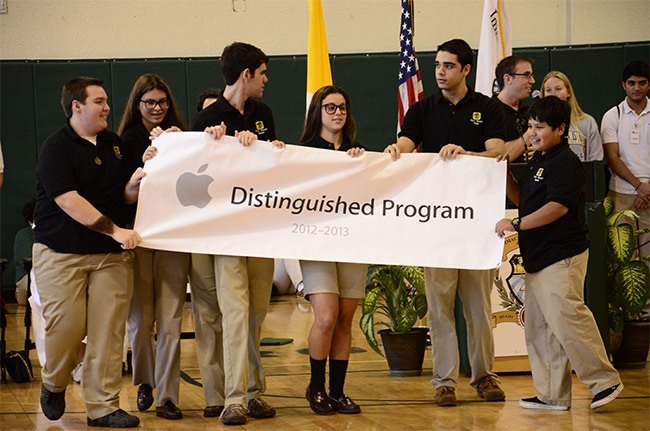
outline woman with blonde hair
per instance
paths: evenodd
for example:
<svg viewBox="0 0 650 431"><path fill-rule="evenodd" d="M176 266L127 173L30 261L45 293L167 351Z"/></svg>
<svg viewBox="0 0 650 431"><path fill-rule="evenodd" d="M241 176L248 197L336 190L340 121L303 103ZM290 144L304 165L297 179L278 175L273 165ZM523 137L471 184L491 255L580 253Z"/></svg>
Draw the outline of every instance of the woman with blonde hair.
<svg viewBox="0 0 650 431"><path fill-rule="evenodd" d="M136 248L134 263L134 290L127 322L129 338L132 346L133 384L138 386L137 406L140 411L146 411L153 403L153 387L157 392L156 415L168 419L181 419L183 414L177 406L179 399L181 320L186 294L190 259L189 254L159 250ZM159 75L146 74L139 77L131 91L119 129L119 134L137 166L142 166L143 155L150 143L149 135L154 128L182 130L185 126L169 87ZM157 337L154 344L154 324Z"/></svg>
<svg viewBox="0 0 650 431"><path fill-rule="evenodd" d="M586 161L603 160L603 148L600 133L596 122L593 117L583 111L578 102L569 78L563 73L558 71L551 71L544 78L541 87L541 91L542 97L551 96L555 96L564 101L568 102L571 108L571 123L569 128L568 141L571 149L578 156L581 161Z"/></svg>

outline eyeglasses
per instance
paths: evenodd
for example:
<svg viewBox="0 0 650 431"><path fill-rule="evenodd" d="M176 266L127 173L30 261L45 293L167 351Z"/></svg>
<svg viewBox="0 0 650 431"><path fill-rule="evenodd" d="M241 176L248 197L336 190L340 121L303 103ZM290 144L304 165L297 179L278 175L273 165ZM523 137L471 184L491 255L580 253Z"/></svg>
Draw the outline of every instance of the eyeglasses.
<svg viewBox="0 0 650 431"><path fill-rule="evenodd" d="M169 100L165 98L158 101L151 99L144 100L140 100L140 102L144 103L145 107L148 109L152 110L156 108L156 106L160 106L161 109L165 109L169 107Z"/></svg>
<svg viewBox="0 0 650 431"><path fill-rule="evenodd" d="M338 109L342 115L346 115L348 107L347 104L335 105L337 104L332 103L328 103L321 106L325 109L325 111L328 115L332 115L335 114L336 110Z"/></svg>
<svg viewBox="0 0 650 431"><path fill-rule="evenodd" d="M530 80L533 76L534 75L530 72L526 72L524 73L508 73L508 75L515 76L520 76L524 77L525 80Z"/></svg>

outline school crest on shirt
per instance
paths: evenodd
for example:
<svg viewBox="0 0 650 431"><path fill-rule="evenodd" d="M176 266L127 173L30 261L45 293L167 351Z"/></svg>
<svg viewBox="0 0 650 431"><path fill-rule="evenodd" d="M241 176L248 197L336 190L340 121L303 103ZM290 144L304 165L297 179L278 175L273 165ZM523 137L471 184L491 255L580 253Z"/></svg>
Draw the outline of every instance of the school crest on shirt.
<svg viewBox="0 0 650 431"><path fill-rule="evenodd" d="M539 182L545 179L544 171L544 168L542 167L538 168L538 169L533 177L533 179L535 182Z"/></svg>
<svg viewBox="0 0 650 431"><path fill-rule="evenodd" d="M479 125L483 123L482 119L482 115L481 112L473 112L472 115L472 117L470 121L475 125Z"/></svg>
<svg viewBox="0 0 650 431"><path fill-rule="evenodd" d="M120 147L118 146L113 146L113 150L115 154L116 158L120 159L121 160L123 156L120 150Z"/></svg>
<svg viewBox="0 0 650 431"><path fill-rule="evenodd" d="M264 135L267 131L269 129L265 126L263 121L256 121L255 123L255 127L257 135L260 136Z"/></svg>

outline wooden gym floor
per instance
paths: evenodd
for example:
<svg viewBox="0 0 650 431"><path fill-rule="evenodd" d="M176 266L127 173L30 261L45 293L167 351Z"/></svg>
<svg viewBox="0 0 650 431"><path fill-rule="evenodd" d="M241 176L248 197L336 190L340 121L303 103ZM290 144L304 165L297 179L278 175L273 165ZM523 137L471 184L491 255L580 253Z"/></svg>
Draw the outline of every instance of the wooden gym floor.
<svg viewBox="0 0 650 431"><path fill-rule="evenodd" d="M588 408L592 395L574 376L572 409L566 412L531 411L519 408L518 399L535 395L530 374L522 373L499 373L508 400L500 403L488 403L479 399L465 376L461 376L457 392L460 404L456 407L438 407L431 402L435 391L431 383L431 353L427 351L423 375L418 377L391 377L384 359L369 349L358 327L354 326L353 349L345 391L362 407L361 415L318 416L312 413L304 397L304 391L309 379L309 370L306 339L312 320L309 304L302 299L291 296L273 297L263 331L262 337L293 338L293 342L287 345L262 347L267 379L266 401L277 408L277 417L270 419L250 419L245 426L224 426L215 418L203 418L202 413L204 406L203 395L193 339L182 341L182 374L180 404L184 419L171 421L156 417L154 408L142 413L136 409L137 388L131 385L130 376L125 376L120 407L139 416L141 420L140 428L151 430L313 430L463 430L618 430L635 431L650 430L650 374L648 366L639 370L620 370L626 390L612 403L593 412ZM0 385L0 430L87 430L85 413L79 384L71 384L67 391L66 412L59 421L49 421L40 411L40 372L36 352L31 351L31 361L35 368L36 379L32 383L18 384L11 382ZM23 346L24 326L24 308L11 303L8 307L7 349L18 349ZM184 331L194 331L190 305L186 303L184 315Z"/></svg>

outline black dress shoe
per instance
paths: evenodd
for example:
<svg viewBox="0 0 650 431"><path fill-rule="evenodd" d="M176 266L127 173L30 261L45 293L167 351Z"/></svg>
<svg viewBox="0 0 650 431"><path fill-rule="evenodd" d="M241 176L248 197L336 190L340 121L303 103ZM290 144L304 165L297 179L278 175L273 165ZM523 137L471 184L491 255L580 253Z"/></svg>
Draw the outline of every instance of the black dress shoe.
<svg viewBox="0 0 650 431"><path fill-rule="evenodd" d="M93 419L87 418L87 425L94 427L126 428L138 427L140 421L137 416L132 415L121 409L118 410L110 414L97 419Z"/></svg>
<svg viewBox="0 0 650 431"><path fill-rule="evenodd" d="M138 391L137 400L137 404L138 410L143 411L149 409L152 405L154 401L152 391L152 387L146 384L140 384Z"/></svg>
<svg viewBox="0 0 650 431"><path fill-rule="evenodd" d="M158 417L162 417L166 419L180 419L183 417L182 413L178 407L172 402L168 400L163 406L156 406L156 414Z"/></svg>
<svg viewBox="0 0 650 431"><path fill-rule="evenodd" d="M219 417L223 411L224 410L224 406L206 406L204 409L203 416L206 417Z"/></svg>
<svg viewBox="0 0 650 431"><path fill-rule="evenodd" d="M324 391L319 391L312 393L310 388L308 385L306 392L306 399L309 401L310 407L316 414L323 415L330 415L334 414L334 411L328 400L328 398Z"/></svg>
<svg viewBox="0 0 650 431"><path fill-rule="evenodd" d="M46 417L51 420L57 420L61 418L65 410L65 390L57 393L50 391L43 386L42 385L40 400L40 404L43 412Z"/></svg>
<svg viewBox="0 0 650 431"><path fill-rule="evenodd" d="M346 395L341 395L340 397L336 398L329 396L328 399L331 406L333 410L339 413L346 414L357 414L361 412L360 407Z"/></svg>

